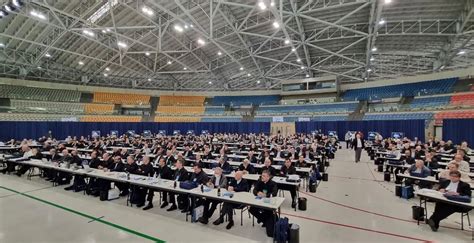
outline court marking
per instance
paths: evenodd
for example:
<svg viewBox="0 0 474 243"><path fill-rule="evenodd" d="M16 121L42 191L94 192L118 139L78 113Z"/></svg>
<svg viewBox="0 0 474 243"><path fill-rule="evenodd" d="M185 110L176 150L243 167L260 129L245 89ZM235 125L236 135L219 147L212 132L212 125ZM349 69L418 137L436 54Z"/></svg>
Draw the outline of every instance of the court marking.
<svg viewBox="0 0 474 243"><path fill-rule="evenodd" d="M17 191L13 189L2 186L0 186L0 188L7 190L26 197L49 205L66 211L83 217L87 218L96 222L98 222L129 233L146 239L155 242L161 243L165 243L165 241L146 234L125 227L108 221L102 219L103 215L102 217L96 217L68 208L52 202L24 193Z"/></svg>

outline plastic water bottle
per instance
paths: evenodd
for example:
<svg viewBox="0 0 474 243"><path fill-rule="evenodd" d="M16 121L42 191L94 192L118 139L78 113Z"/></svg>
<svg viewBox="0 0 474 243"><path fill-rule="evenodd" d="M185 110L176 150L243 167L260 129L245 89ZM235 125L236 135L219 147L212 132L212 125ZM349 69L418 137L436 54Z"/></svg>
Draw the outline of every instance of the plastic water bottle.
<svg viewBox="0 0 474 243"><path fill-rule="evenodd" d="M173 188L176 188L177 187L177 183L178 182L174 181L173 186Z"/></svg>
<svg viewBox="0 0 474 243"><path fill-rule="evenodd" d="M204 187L202 183L201 185L201 191L203 194L204 191Z"/></svg>
<svg viewBox="0 0 474 243"><path fill-rule="evenodd" d="M217 190L217 196L220 197L221 195L221 190L220 185Z"/></svg>
<svg viewBox="0 0 474 243"><path fill-rule="evenodd" d="M131 173L127 172L127 180L130 180L130 174Z"/></svg>

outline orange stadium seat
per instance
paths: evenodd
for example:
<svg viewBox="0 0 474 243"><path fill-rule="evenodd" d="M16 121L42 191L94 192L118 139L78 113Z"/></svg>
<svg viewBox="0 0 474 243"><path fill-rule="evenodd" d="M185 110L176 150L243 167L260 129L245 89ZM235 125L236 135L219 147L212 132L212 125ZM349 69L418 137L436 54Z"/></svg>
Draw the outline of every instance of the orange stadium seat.
<svg viewBox="0 0 474 243"><path fill-rule="evenodd" d="M205 107L203 106L158 106L156 111L158 114L162 114L185 115L199 115L204 113Z"/></svg>
<svg viewBox="0 0 474 243"><path fill-rule="evenodd" d="M138 105L148 105L150 101L150 96L148 95L132 94L110 93L100 92L95 92L93 98L93 102L96 103L106 103L117 104Z"/></svg>
<svg viewBox="0 0 474 243"><path fill-rule="evenodd" d="M436 113L434 117L435 119L435 125L442 125L443 121L443 119L466 119L470 118L470 119L474 118L474 110L468 110L464 111L447 111Z"/></svg>
<svg viewBox="0 0 474 243"><path fill-rule="evenodd" d="M139 116L84 116L80 118L80 121L85 122L141 122L141 117Z"/></svg>
<svg viewBox="0 0 474 243"><path fill-rule="evenodd" d="M199 117L176 117L162 116L158 116L153 120L156 122L200 122L201 118Z"/></svg>
<svg viewBox="0 0 474 243"><path fill-rule="evenodd" d="M162 106L204 106L205 96L160 96L159 105Z"/></svg>
<svg viewBox="0 0 474 243"><path fill-rule="evenodd" d="M453 95L451 98L451 104L457 106L474 106L474 93L470 93L466 94L461 94Z"/></svg>
<svg viewBox="0 0 474 243"><path fill-rule="evenodd" d="M114 105L112 104L95 104L91 103L85 105L84 110L86 114L113 114L114 110Z"/></svg>

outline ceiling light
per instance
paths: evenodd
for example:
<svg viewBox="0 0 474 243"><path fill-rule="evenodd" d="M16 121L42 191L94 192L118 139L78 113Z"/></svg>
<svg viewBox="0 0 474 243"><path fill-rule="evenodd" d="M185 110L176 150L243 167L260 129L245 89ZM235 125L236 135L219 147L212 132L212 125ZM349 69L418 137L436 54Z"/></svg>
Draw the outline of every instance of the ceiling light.
<svg viewBox="0 0 474 243"><path fill-rule="evenodd" d="M104 73L103 76L106 77L109 75L106 73Z"/></svg>
<svg viewBox="0 0 474 243"><path fill-rule="evenodd" d="M273 22L273 27L275 28L279 28L280 26L280 24L276 21Z"/></svg>
<svg viewBox="0 0 474 243"><path fill-rule="evenodd" d="M205 45L205 41L200 38L197 40L198 44L203 45Z"/></svg>
<svg viewBox="0 0 474 243"><path fill-rule="evenodd" d="M103 30L100 32L105 33L106 33L106 30Z"/></svg>
<svg viewBox="0 0 474 243"><path fill-rule="evenodd" d="M245 69L242 67L240 67L239 70L241 70L241 71Z"/></svg>
<svg viewBox="0 0 474 243"><path fill-rule="evenodd" d="M285 44L290 44L290 40L286 39L284 41Z"/></svg>
<svg viewBox="0 0 474 243"><path fill-rule="evenodd" d="M46 53L45 56L49 58L52 56L48 53Z"/></svg>
<svg viewBox="0 0 474 243"><path fill-rule="evenodd" d="M83 30L83 32L86 36L87 35L91 37L94 37L95 36L94 32L93 32L89 30Z"/></svg>
<svg viewBox="0 0 474 243"><path fill-rule="evenodd" d="M376 58L372 57L371 56L370 61L374 61L375 59Z"/></svg>
<svg viewBox="0 0 474 243"><path fill-rule="evenodd" d="M6 10L10 12L14 11L13 10L13 8L11 6L7 5L4 6L5 10Z"/></svg>
<svg viewBox="0 0 474 243"><path fill-rule="evenodd" d="M270 6L272 6L272 8L275 4L273 0L270 2Z"/></svg>
<svg viewBox="0 0 474 243"><path fill-rule="evenodd" d="M0 10L0 18L4 17L9 14L7 13L9 12L3 11L5 10Z"/></svg>
<svg viewBox="0 0 474 243"><path fill-rule="evenodd" d="M148 78L148 81L151 81L151 78Z"/></svg>
<svg viewBox="0 0 474 243"><path fill-rule="evenodd" d="M14 6L19 7L23 6L23 2L20 0L14 0L12 1L13 5L16 5Z"/></svg>
<svg viewBox="0 0 474 243"><path fill-rule="evenodd" d="M117 0L109 0L105 3L98 9L88 18L86 22L96 23L98 21L106 14L118 4L120 2Z"/></svg>
<svg viewBox="0 0 474 243"><path fill-rule="evenodd" d="M106 28L107 33L108 32L111 32L111 29L110 28Z"/></svg>
<svg viewBox="0 0 474 243"><path fill-rule="evenodd" d="M149 52L145 52L145 55L148 56L151 54Z"/></svg>
<svg viewBox="0 0 474 243"><path fill-rule="evenodd" d="M252 75L249 73L246 75L249 77Z"/></svg>
<svg viewBox="0 0 474 243"><path fill-rule="evenodd" d="M183 32L184 31L182 27L179 25L174 25L174 29L179 32Z"/></svg>
<svg viewBox="0 0 474 243"><path fill-rule="evenodd" d="M441 70L445 68L444 64L443 67L442 65L439 69Z"/></svg>
<svg viewBox="0 0 474 243"><path fill-rule="evenodd" d="M311 76L308 74L306 74L306 78L309 78Z"/></svg>
<svg viewBox="0 0 474 243"><path fill-rule="evenodd" d="M387 22L383 19L382 19L379 21L379 25L383 25Z"/></svg>
<svg viewBox="0 0 474 243"><path fill-rule="evenodd" d="M460 50L458 53L458 55L462 55L466 54L466 51L464 50Z"/></svg>
<svg viewBox="0 0 474 243"><path fill-rule="evenodd" d="M45 15L37 11L33 10L30 11L30 15L31 15L35 17L40 19L45 20L47 19ZM5 8L7 6L6 4Z"/></svg>
<svg viewBox="0 0 474 243"><path fill-rule="evenodd" d="M143 6L141 10L142 10L142 12L150 16L152 16L154 13L151 9L145 6Z"/></svg>
<svg viewBox="0 0 474 243"><path fill-rule="evenodd" d="M302 69L305 69L305 67L303 66L299 67Z"/></svg>
<svg viewBox="0 0 474 243"><path fill-rule="evenodd" d="M171 61L167 61L168 66L169 65L173 63Z"/></svg>
<svg viewBox="0 0 474 243"><path fill-rule="evenodd" d="M367 68L367 72L372 72L372 69L369 68L368 70Z"/></svg>
<svg viewBox="0 0 474 243"><path fill-rule="evenodd" d="M385 2L384 0L385 4L389 4L393 1L391 0L385 0Z"/></svg>
<svg viewBox="0 0 474 243"><path fill-rule="evenodd" d="M77 63L80 65L84 65L84 62L80 61Z"/></svg>
<svg viewBox="0 0 474 243"><path fill-rule="evenodd" d="M183 70L187 70L186 66L185 68L184 66Z"/></svg>
<svg viewBox="0 0 474 243"><path fill-rule="evenodd" d="M2 48L6 46L4 45L6 44L0 43L0 47L2 47Z"/></svg>
<svg viewBox="0 0 474 243"><path fill-rule="evenodd" d="M257 84L260 84L260 80L257 80Z"/></svg>
<svg viewBox="0 0 474 243"><path fill-rule="evenodd" d="M374 47L370 50L373 52L377 51L377 49L378 48Z"/></svg>
<svg viewBox="0 0 474 243"><path fill-rule="evenodd" d="M301 59L299 58L295 61L300 62L301 62Z"/></svg>
<svg viewBox="0 0 474 243"><path fill-rule="evenodd" d="M294 48L292 48L291 51L294 52L297 50Z"/></svg>
<svg viewBox="0 0 474 243"><path fill-rule="evenodd" d="M212 82L210 81L207 83L212 84Z"/></svg>
<svg viewBox="0 0 474 243"><path fill-rule="evenodd" d="M105 68L106 71L110 71L110 68L106 67L108 68Z"/></svg>
<svg viewBox="0 0 474 243"><path fill-rule="evenodd" d="M190 26L192 29L194 27L191 23Z"/></svg>
<svg viewBox="0 0 474 243"><path fill-rule="evenodd" d="M127 44L121 41L119 41L118 40L117 45L122 48L126 48L127 46Z"/></svg>
<svg viewBox="0 0 474 243"><path fill-rule="evenodd" d="M184 26L185 29L188 29L188 25L186 23Z"/></svg>
<svg viewBox="0 0 474 243"><path fill-rule="evenodd" d="M223 54L219 51L218 50L217 55L221 56Z"/></svg>
<svg viewBox="0 0 474 243"><path fill-rule="evenodd" d="M267 7L263 1L261 1L258 3L258 7L259 6L261 10L265 10Z"/></svg>
<svg viewBox="0 0 474 243"><path fill-rule="evenodd" d="M36 67L39 69L42 69L42 67L40 66Z"/></svg>

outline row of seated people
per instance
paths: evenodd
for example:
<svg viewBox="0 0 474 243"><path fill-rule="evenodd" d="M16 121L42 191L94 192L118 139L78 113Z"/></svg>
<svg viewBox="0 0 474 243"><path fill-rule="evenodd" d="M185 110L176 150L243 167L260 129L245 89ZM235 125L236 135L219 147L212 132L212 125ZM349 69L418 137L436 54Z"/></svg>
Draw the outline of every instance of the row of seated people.
<svg viewBox="0 0 474 243"><path fill-rule="evenodd" d="M245 173L252 173L248 159L239 167L233 179L227 183L227 179L223 174L226 162L220 161L216 168L213 176L209 178L202 170L202 162L198 162L193 165L194 171L190 176L184 167L185 159L178 159L173 165L175 172L168 165L165 157L159 157L157 167L153 166L149 157L145 156L137 163L133 155L128 155L124 164L120 155L112 156L105 152L101 160L98 156L98 151L93 151L89 167L106 171L123 172L151 177L156 173L160 178L178 181L182 183L187 182L197 185L205 185L211 188L216 187L238 192L250 190L251 183L242 178ZM198 204L204 206L204 213L199 222L206 224L220 202L206 199L198 201L194 206L186 195L175 195L171 193L163 192L163 201L161 208L171 205L167 210L172 211L180 208L185 213ZM290 190L293 202L291 206L295 207L294 199L296 195L296 188L283 185L278 185L270 179L277 174L276 170L272 167L269 159L267 158L261 174L261 179L254 184L253 192L256 196L265 197L276 196L278 189ZM121 183L114 183L121 192L120 196L126 196L131 190L130 202L140 207L144 206L146 200L149 204L142 210L147 210L153 207L154 190L133 186ZM88 186L83 176L75 175L73 184L65 188L65 190L73 190L77 192L87 188L88 194L101 195L108 193L111 182L103 179L90 178ZM81 166L82 162L75 149L69 154L67 148L61 151L62 157L52 148L46 159L60 163L69 163L70 165ZM47 180L54 181L59 184L69 184L72 176L64 172L44 169L43 172ZM224 216L227 215L229 222L226 228L229 229L233 227L233 209L242 206L224 203L219 218L213 223L217 225L223 223ZM268 218L273 212L250 207L249 212L256 217L258 221L273 227L273 223L268 223ZM27 145L21 145L22 156L37 159L42 159L42 155L37 148L32 149ZM285 176L292 174L296 174L296 170L289 158L288 158L278 175ZM23 164L16 173L19 177L31 167ZM13 163L9 163L6 170L14 170Z"/></svg>
<svg viewBox="0 0 474 243"><path fill-rule="evenodd" d="M469 163L470 157L466 155L466 151L471 154L471 150L468 146L467 142L462 142L459 146L455 146L451 141L446 142L442 141L437 142L436 140L431 138L428 142L424 144L419 141L413 143L409 139L403 138L401 149L397 151L397 144L389 139L378 143L382 148L386 144L389 150L385 158L376 158L377 165L388 159L386 170L394 171L396 179L395 183L400 184L401 180L399 173L404 173L420 179L407 178L404 184L408 186L416 184L421 188L432 188L433 182L426 180L420 180L438 173L438 190L443 193L446 197L465 197L470 199L471 195L471 187L468 183L472 180L469 175L470 169ZM456 212L469 212L466 208L438 201L435 206L434 212L427 221L432 231L437 231L439 227L439 222ZM440 164L442 160L442 156L451 156L454 158L446 165L446 169L440 170ZM410 165L408 168L404 167L400 167L400 165Z"/></svg>

